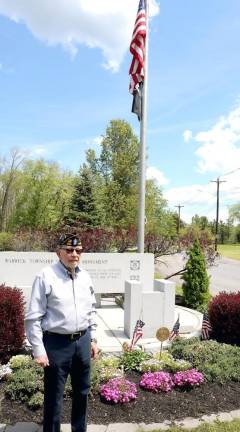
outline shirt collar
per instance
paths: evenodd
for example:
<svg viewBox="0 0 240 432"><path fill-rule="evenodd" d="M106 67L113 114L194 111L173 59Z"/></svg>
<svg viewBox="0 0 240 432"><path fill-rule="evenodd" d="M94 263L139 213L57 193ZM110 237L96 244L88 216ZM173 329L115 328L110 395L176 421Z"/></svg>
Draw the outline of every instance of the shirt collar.
<svg viewBox="0 0 240 432"><path fill-rule="evenodd" d="M58 265L59 265L59 269L68 277L72 278L72 274L70 270L71 269L69 269L65 266L61 260L59 260ZM80 268L78 266L74 268L75 272L75 276L80 272Z"/></svg>

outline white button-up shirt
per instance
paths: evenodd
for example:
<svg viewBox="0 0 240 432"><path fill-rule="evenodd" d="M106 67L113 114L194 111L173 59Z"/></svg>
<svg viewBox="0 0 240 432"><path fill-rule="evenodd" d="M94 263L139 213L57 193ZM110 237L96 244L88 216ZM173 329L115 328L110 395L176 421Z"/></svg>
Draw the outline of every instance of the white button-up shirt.
<svg viewBox="0 0 240 432"><path fill-rule="evenodd" d="M36 277L33 284L31 298L28 311L25 320L26 335L33 348L33 353L34 357L45 355L46 353L43 342L43 332L46 331L63 334L69 334L89 328L91 333L91 338L95 338L96 328L96 315L95 304L96 302L91 279L88 273L84 270L77 267L75 270L75 278L71 279L71 275L64 265L59 261L51 266L44 268Z"/></svg>

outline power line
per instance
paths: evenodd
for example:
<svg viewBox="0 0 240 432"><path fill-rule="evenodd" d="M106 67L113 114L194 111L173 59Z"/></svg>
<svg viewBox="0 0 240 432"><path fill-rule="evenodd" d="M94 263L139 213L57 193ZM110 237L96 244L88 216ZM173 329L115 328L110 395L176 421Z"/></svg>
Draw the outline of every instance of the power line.
<svg viewBox="0 0 240 432"><path fill-rule="evenodd" d="M229 172L225 173L218 177L223 177L234 173L238 171L239 169L240 171L240 167L238 168L237 168Z"/></svg>

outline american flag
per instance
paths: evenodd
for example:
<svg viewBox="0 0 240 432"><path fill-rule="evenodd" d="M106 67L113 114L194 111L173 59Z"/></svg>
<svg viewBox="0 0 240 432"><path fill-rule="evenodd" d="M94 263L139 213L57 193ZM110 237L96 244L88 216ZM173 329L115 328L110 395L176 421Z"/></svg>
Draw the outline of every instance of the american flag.
<svg viewBox="0 0 240 432"><path fill-rule="evenodd" d="M132 39L130 45L130 51L133 56L129 71L130 77L130 82L129 89L130 93L134 95L132 111L136 113L140 121L141 115L141 94L140 96L141 88L141 84L144 80L144 61L145 51L146 29L146 11L145 0L140 0L136 19L133 32ZM134 105L138 104L137 105L136 109L134 109Z"/></svg>
<svg viewBox="0 0 240 432"><path fill-rule="evenodd" d="M174 325L169 337L169 341L173 341L178 335L179 337L179 330L180 326L179 315Z"/></svg>
<svg viewBox="0 0 240 432"><path fill-rule="evenodd" d="M132 349L140 338L143 336L143 331L142 329L145 324L141 319L137 320L133 334L130 346L130 350L132 350Z"/></svg>
<svg viewBox="0 0 240 432"><path fill-rule="evenodd" d="M202 340L208 340L210 338L210 334L212 331L212 327L209 320L208 312L204 312L203 316L202 325Z"/></svg>

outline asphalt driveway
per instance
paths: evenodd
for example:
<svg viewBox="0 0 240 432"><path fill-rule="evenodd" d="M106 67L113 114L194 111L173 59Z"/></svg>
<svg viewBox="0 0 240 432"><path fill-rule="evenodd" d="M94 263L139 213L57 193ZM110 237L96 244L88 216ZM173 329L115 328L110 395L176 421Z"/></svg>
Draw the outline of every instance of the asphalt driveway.
<svg viewBox="0 0 240 432"><path fill-rule="evenodd" d="M240 291L240 261L226 258L221 258L213 265L208 268L208 272L211 277L210 280L210 290L213 295L223 291L230 292L236 292ZM161 274L161 277L165 277L176 272L181 269L186 265L186 259L183 254L173 254L175 255L161 257L158 261L155 266L155 270ZM174 276L169 280L174 280L178 285L182 285L182 281L179 276Z"/></svg>

